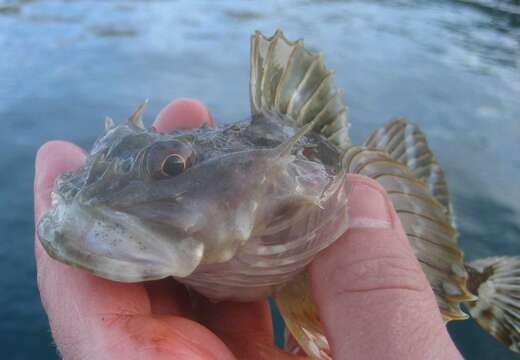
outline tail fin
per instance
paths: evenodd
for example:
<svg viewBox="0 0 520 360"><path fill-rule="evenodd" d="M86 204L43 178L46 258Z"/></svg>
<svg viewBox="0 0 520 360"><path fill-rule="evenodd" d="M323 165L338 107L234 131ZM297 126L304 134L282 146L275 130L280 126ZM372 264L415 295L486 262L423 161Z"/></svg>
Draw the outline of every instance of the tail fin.
<svg viewBox="0 0 520 360"><path fill-rule="evenodd" d="M510 256L508 257L492 257L480 259L466 264L469 277L467 286L472 293L479 296L477 301L465 303L471 314L483 328L513 351L520 352L520 256Z"/></svg>

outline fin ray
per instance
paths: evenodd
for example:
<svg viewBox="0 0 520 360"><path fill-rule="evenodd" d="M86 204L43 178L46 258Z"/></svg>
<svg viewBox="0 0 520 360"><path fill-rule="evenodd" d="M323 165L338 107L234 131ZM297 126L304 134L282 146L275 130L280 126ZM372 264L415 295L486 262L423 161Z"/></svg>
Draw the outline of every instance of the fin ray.
<svg viewBox="0 0 520 360"><path fill-rule="evenodd" d="M383 150L374 149L358 146L353 146L345 153L344 162L348 172L361 174L372 178L379 182L387 191L418 259L435 293L440 310L446 320L468 318L460 308L460 301L474 300L474 296L466 289L467 274L463 264L463 254L457 244L457 231L452 225L444 206L432 195L424 182L416 178L414 173L404 164L397 161ZM381 144L380 136L373 135L367 142L376 145ZM394 135L403 132L399 129Z"/></svg>
<svg viewBox="0 0 520 360"><path fill-rule="evenodd" d="M289 332L306 354L317 360L332 360L332 356L330 350L328 342L324 334L324 330L318 314L318 310L313 299L310 285L310 281L308 272L303 272L276 290L274 296L277 306L284 320Z"/></svg>
<svg viewBox="0 0 520 360"><path fill-rule="evenodd" d="M453 211L447 184L444 173L432 151L430 150L425 136L419 128L401 117L391 121L381 128L372 133L364 144L366 147L371 148L384 150L391 158L398 161L407 166L418 179L426 184L429 191L445 208L450 217L451 224L454 226Z"/></svg>
<svg viewBox="0 0 520 360"><path fill-rule="evenodd" d="M468 289L479 297L477 301L465 303L472 316L481 326L498 340L507 346L513 351L520 352L520 256L506 256L502 257L492 257L475 260L465 265L469 274Z"/></svg>
<svg viewBox="0 0 520 360"><path fill-rule="evenodd" d="M334 144L341 148L346 149L350 144L347 131L349 125L346 114L346 107L341 99L341 91L335 86L334 73L326 68L321 55L313 53L305 48L302 40L292 41L287 40L281 31L277 31L272 37L267 38L258 32L251 38L251 77L250 81L251 109L253 117L262 116L273 112L282 115L294 126L300 127L310 123L314 124L314 130L321 133Z"/></svg>

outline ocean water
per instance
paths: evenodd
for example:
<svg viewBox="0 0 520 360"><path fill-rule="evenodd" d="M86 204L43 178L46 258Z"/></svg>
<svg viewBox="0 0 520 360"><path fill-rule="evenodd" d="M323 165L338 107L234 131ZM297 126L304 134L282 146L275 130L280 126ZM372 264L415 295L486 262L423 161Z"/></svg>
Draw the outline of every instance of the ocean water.
<svg viewBox="0 0 520 360"><path fill-rule="evenodd" d="M102 129L104 116L108 115L117 120L125 119L144 98L151 98L145 118L149 123L167 102L178 97L194 97L206 103L219 123L248 117L249 36L256 28L268 34L281 27L290 39L303 37L308 45L326 54L326 63L337 72L336 79L350 108L351 132L354 142L360 142L373 130L394 116L407 116L422 127L448 175L461 234L460 241L468 259L497 254L520 254L520 9L513 1L490 1L484 5L469 1L339 1L297 0L280 2L148 1L89 2L85 1L0 1L0 206L0 339L2 359L57 359L36 286L33 247L34 232L32 187L34 157L39 146L50 139L67 139L88 148ZM501 359L516 358L471 321L449 323L449 331L467 359Z"/></svg>

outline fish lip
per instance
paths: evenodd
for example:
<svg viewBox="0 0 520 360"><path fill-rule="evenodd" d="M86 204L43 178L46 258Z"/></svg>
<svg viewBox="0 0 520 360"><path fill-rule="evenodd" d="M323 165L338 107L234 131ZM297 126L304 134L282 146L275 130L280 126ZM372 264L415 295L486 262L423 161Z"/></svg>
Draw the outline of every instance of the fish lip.
<svg viewBox="0 0 520 360"><path fill-rule="evenodd" d="M110 233L105 237L107 244L101 244L101 251L90 251L87 242L70 236L70 225L64 225L71 220L64 219L67 208L72 206L82 212L75 214L79 226L85 218L91 217L99 210L92 207L69 202L56 204L41 218L37 226L37 236L42 246L51 257L61 262L90 272L97 276L114 281L125 282L136 282L161 279L170 276L185 277L191 274L199 264L202 258L204 249L203 245L192 238L187 233L185 238L178 240L185 243L189 242L187 246L176 247L174 241L170 249L152 248L154 252L146 253L147 249L134 254L123 253L118 255L116 251L103 253L103 246L110 243ZM141 234L147 234L150 239L154 239L153 231L144 230ZM106 214L107 208L99 214ZM178 249L181 254L175 254Z"/></svg>

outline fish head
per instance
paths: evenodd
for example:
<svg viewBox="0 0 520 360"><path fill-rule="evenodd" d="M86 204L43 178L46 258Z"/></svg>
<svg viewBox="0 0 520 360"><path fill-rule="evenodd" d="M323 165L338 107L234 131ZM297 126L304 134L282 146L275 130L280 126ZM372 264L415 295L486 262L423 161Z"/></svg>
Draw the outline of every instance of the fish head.
<svg viewBox="0 0 520 360"><path fill-rule="evenodd" d="M226 137L221 130L209 128L163 134L147 130L130 122L109 128L96 142L82 167L77 170L63 174L57 181L52 196L52 207L39 223L38 232L41 243L50 255L61 261L90 271L99 276L113 280L131 282L163 278L168 276L187 277L201 264L214 264L229 261L241 246L251 238L274 226L287 225L304 213L321 205L341 176L320 162L308 159L302 152L294 150L303 132L273 147L257 147L241 144L216 148L215 135L221 140Z"/></svg>

